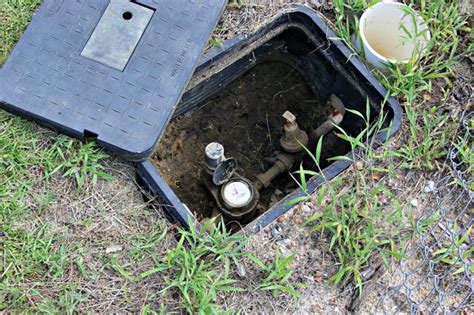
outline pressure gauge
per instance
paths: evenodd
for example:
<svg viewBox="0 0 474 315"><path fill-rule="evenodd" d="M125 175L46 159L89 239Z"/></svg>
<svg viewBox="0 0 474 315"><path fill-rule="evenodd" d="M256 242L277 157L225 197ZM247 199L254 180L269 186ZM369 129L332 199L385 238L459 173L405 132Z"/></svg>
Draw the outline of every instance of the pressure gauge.
<svg viewBox="0 0 474 315"><path fill-rule="evenodd" d="M245 181L238 179L234 179L236 180L231 180L224 185L221 192L222 198L225 203L228 207L235 208L241 208L245 207L249 205L253 198L253 189L250 184Z"/></svg>

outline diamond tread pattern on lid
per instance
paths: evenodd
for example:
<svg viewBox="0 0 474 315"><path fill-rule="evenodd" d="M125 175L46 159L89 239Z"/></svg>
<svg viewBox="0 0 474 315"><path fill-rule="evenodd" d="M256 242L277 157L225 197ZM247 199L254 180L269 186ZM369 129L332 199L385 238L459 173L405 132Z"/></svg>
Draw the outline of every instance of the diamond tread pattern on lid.
<svg viewBox="0 0 474 315"><path fill-rule="evenodd" d="M10 111L35 120L74 137L83 138L85 133L96 134L98 143L129 159L142 160L149 155L172 114L194 69L195 65L215 26L225 5L225 0L138 0L134 2L154 10L150 21L123 71L118 70L80 55L109 4L109 0L78 0L72 1L44 0L35 16L0 72L0 106Z"/></svg>

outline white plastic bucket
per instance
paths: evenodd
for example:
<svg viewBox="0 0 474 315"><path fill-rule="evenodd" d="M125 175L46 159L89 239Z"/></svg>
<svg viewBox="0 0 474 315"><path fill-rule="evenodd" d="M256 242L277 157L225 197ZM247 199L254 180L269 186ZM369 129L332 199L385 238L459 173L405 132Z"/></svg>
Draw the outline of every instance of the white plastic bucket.
<svg viewBox="0 0 474 315"><path fill-rule="evenodd" d="M366 61L379 68L384 68L388 62L395 63L405 63L415 54L423 54L431 37L428 27L424 22L421 16L404 4L392 1L385 0L367 9L361 17L359 26L360 32L360 39L364 49ZM355 44L360 48L360 43Z"/></svg>

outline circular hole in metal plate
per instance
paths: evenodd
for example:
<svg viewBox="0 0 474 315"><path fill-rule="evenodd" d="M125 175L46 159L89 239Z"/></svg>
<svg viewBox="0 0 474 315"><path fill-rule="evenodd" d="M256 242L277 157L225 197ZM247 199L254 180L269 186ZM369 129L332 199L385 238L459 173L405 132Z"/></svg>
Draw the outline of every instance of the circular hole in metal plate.
<svg viewBox="0 0 474 315"><path fill-rule="evenodd" d="M123 13L122 16L124 20L128 20L132 19L133 15L131 12L127 11Z"/></svg>

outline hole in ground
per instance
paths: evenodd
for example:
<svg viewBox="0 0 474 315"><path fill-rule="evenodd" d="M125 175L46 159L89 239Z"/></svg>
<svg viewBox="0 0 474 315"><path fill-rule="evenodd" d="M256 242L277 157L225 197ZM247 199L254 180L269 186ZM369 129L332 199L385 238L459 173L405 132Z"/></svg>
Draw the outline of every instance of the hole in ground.
<svg viewBox="0 0 474 315"><path fill-rule="evenodd" d="M212 142L219 142L225 147L225 157L238 159L239 164L238 173L253 182L258 174L264 172L273 166L276 152L282 151L279 143L282 132L283 113L288 110L295 114L300 128L308 132L318 127L329 117L330 110L326 105L327 100L316 96L303 78L294 68L283 62L272 61L260 64L233 82L214 97L195 107L194 111L186 113L172 120L165 132L152 159L164 178L182 201L197 215L198 219L209 217L218 208L215 201L204 186L204 152L206 145ZM270 186L260 192L260 198L255 215L257 217L298 187L289 174L285 172L274 180ZM347 146L341 140L333 135L328 135L324 144L324 151L332 156L347 152ZM306 160L306 166L314 169L314 165ZM300 167L298 161L293 168ZM328 162L324 162L322 167L328 166Z"/></svg>

